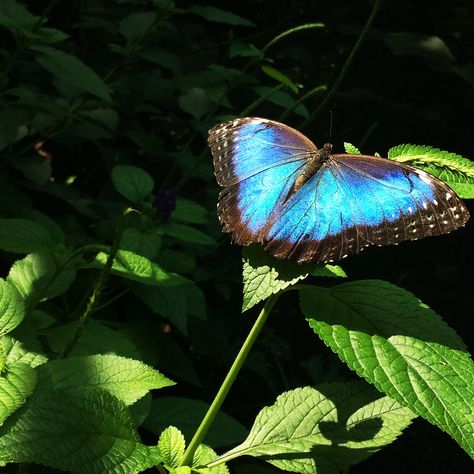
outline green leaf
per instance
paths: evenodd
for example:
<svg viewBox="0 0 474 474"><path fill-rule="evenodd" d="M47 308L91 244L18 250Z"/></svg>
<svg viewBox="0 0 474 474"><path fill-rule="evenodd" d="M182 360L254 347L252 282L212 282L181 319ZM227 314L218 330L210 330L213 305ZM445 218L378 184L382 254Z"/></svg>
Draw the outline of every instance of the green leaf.
<svg viewBox="0 0 474 474"><path fill-rule="evenodd" d="M181 198L176 199L176 206L174 210L172 215L173 219L179 220L185 222L197 224L204 224L209 222L209 213L207 209L201 206L193 201L187 199Z"/></svg>
<svg viewBox="0 0 474 474"><path fill-rule="evenodd" d="M161 397L153 400L150 414L144 423L144 427L149 430L158 435L167 427L172 424L177 427L183 434L186 439L190 440L203 418L209 407L207 403L200 401L182 397ZM215 420L205 438L206 443L215 447L228 446L241 441L248 431L243 425L222 411L219 411Z"/></svg>
<svg viewBox="0 0 474 474"><path fill-rule="evenodd" d="M284 85L288 87L296 94L299 92L299 88L289 77L277 70L272 67L265 65L261 66L262 71L270 77L274 79Z"/></svg>
<svg viewBox="0 0 474 474"><path fill-rule="evenodd" d="M169 474L193 474L191 468L187 466L179 466L181 467L174 468L170 468Z"/></svg>
<svg viewBox="0 0 474 474"><path fill-rule="evenodd" d="M131 165L116 165L112 170L111 176L115 189L123 196L134 203L138 203L147 197L152 191L154 187L154 180L145 170Z"/></svg>
<svg viewBox="0 0 474 474"><path fill-rule="evenodd" d="M193 284L189 284L180 287L183 291L187 302L188 310L189 314L196 317L201 319L205 319L206 315L206 303L204 293L197 285Z"/></svg>
<svg viewBox="0 0 474 474"><path fill-rule="evenodd" d="M64 41L66 39L70 36L62 31L52 28L45 27L41 27L36 29L30 30L23 30L22 33L27 37L37 43L43 43L52 44Z"/></svg>
<svg viewBox="0 0 474 474"><path fill-rule="evenodd" d="M394 441L415 415L388 397L382 397L365 384L358 382L346 383L321 385L318 389L310 387L299 388L281 394L274 405L263 408L256 418L248 437L243 443L219 457L217 461L222 462L244 455L260 457L283 470L305 474L336 474L347 469L351 465L368 457L382 447Z"/></svg>
<svg viewBox="0 0 474 474"><path fill-rule="evenodd" d="M21 362L17 362L9 365L1 372L0 381L0 427L4 423L7 418L16 411L19 407L23 405L27 399L34 391L36 384L36 372L31 366Z"/></svg>
<svg viewBox="0 0 474 474"><path fill-rule="evenodd" d="M99 76L88 66L76 57L58 49L42 46L36 46L31 49L37 50L36 60L48 71L55 76L58 80L71 85L82 91L88 92L108 102L112 102L107 86Z"/></svg>
<svg viewBox="0 0 474 474"><path fill-rule="evenodd" d="M170 71L176 75L181 74L183 67L182 62L179 56L165 49L157 47L150 47L145 50L140 52L139 55L142 58L146 60L154 63Z"/></svg>
<svg viewBox="0 0 474 474"><path fill-rule="evenodd" d="M63 41L68 35L56 29L39 26L42 22L41 18L33 15L20 4L13 0L2 0L0 3L0 25L16 33L18 30L24 36L37 42L52 43Z"/></svg>
<svg viewBox="0 0 474 474"><path fill-rule="evenodd" d="M74 280L76 275L74 270L67 270L57 273L58 269L58 262L50 253L33 253L26 256L24 259L16 261L11 268L7 280L15 286L18 290L27 304L40 298L45 299L49 299L64 293L70 286Z"/></svg>
<svg viewBox="0 0 474 474"><path fill-rule="evenodd" d="M311 275L318 277L325 277L336 278L334 277L346 278L347 276L343 269L336 265L325 264L324 266L319 266L313 271L311 271Z"/></svg>
<svg viewBox="0 0 474 474"><path fill-rule="evenodd" d="M54 324L55 324L57 320L56 317L42 310L35 309L30 312L29 316L32 328L38 330L42 330L49 327Z"/></svg>
<svg viewBox="0 0 474 474"><path fill-rule="evenodd" d="M346 153L349 154L361 154L360 150L352 144L347 142L344 142L344 148Z"/></svg>
<svg viewBox="0 0 474 474"><path fill-rule="evenodd" d="M161 236L157 232L152 230L148 231L148 230L143 231L135 228L127 228L124 232L120 245L120 249L130 251L143 256L149 259L155 258L161 246Z"/></svg>
<svg viewBox="0 0 474 474"><path fill-rule="evenodd" d="M14 143L21 139L22 135L21 131L28 119L24 112L24 111L7 108L5 104L0 111L0 122L2 125L0 128L0 150L6 148L9 144Z"/></svg>
<svg viewBox="0 0 474 474"><path fill-rule="evenodd" d="M31 14L25 7L13 0L2 0L0 3L0 25L12 30L25 30L32 29L36 24L39 18Z"/></svg>
<svg viewBox="0 0 474 474"><path fill-rule="evenodd" d="M134 293L151 308L154 313L159 314L167 318L184 334L188 335L188 314L202 318L205 316L205 304L204 297L200 289L193 284L189 284L176 287L158 287L134 286Z"/></svg>
<svg viewBox="0 0 474 474"><path fill-rule="evenodd" d="M217 244L213 239L203 232L190 226L183 224L169 222L164 224L161 224L159 228L167 235L183 241L201 245L207 245L214 246Z"/></svg>
<svg viewBox="0 0 474 474"><path fill-rule="evenodd" d="M21 323L25 316L25 306L24 301L16 287L9 282L0 278L0 337L10 332L14 329Z"/></svg>
<svg viewBox="0 0 474 474"><path fill-rule="evenodd" d="M146 446L141 443L132 418L127 408L122 402L106 392L98 390L94 391L72 392L68 390L58 390L44 389L35 392L15 419L0 430L0 463L35 463L45 465L75 474L137 474L161 462L161 457L158 447Z"/></svg>
<svg viewBox="0 0 474 474"><path fill-rule="evenodd" d="M81 332L80 336L69 355L74 356L81 356L99 354L113 354L125 357L134 358L139 358L139 352L133 343L123 334L99 322L92 320L87 323ZM67 344L77 329L77 323L73 322L64 325L51 328L46 334L49 345L55 352L60 353L64 350Z"/></svg>
<svg viewBox="0 0 474 474"><path fill-rule="evenodd" d="M189 280L177 274L165 271L161 266L142 256L126 250L118 250L112 266L112 273L123 278L143 283L152 286L177 286L189 283ZM108 254L104 252L99 252L93 261L82 265L82 268L103 268L107 262Z"/></svg>
<svg viewBox="0 0 474 474"><path fill-rule="evenodd" d="M126 39L127 46L140 42L145 36L151 32L157 18L157 12L153 11L149 11L147 12L141 12L133 13L127 16L120 21L118 29L119 33Z"/></svg>
<svg viewBox="0 0 474 474"><path fill-rule="evenodd" d="M193 5L187 9L188 12L196 14L209 21L233 25L250 26L255 26L254 23L234 13L227 11L211 6Z"/></svg>
<svg viewBox="0 0 474 474"><path fill-rule="evenodd" d="M404 32L386 33L377 35L395 55L416 55L421 57L434 66L442 67L444 71L446 66L455 62L455 58L444 41L440 37L402 31Z"/></svg>
<svg viewBox="0 0 474 474"><path fill-rule="evenodd" d="M109 108L100 107L90 110L86 110L82 111L78 114L81 118L85 118L87 122L92 122L98 125L102 130L105 129L108 131L116 131L120 118L116 110Z"/></svg>
<svg viewBox="0 0 474 474"><path fill-rule="evenodd" d="M93 390L97 388L107 391L127 405L132 404L152 390L174 385L175 383L156 370L139 361L109 354L107 355L95 355L79 357L70 357L66 359L50 361L40 367L41 382L51 388L60 389Z"/></svg>
<svg viewBox="0 0 474 474"><path fill-rule="evenodd" d="M375 280L350 282L330 289L316 288L305 288L301 290L301 308L310 325L323 341L354 371L391 397L451 435L470 455L474 457L474 364L465 350L465 346L453 330L444 323L440 317L410 293L386 282Z"/></svg>
<svg viewBox="0 0 474 474"><path fill-rule="evenodd" d="M192 115L195 119L199 119L205 115L212 107L212 101L205 90L201 88L197 87L192 87L179 97L179 104L182 110Z"/></svg>
<svg viewBox="0 0 474 474"><path fill-rule="evenodd" d="M297 114L307 119L310 115L307 108L304 104L300 104L295 107L296 101L293 96L284 91L279 90L275 90L275 88L265 87L256 87L255 90L260 97L261 98L256 100L264 99L269 102L278 106L286 110L291 109Z"/></svg>
<svg viewBox="0 0 474 474"><path fill-rule="evenodd" d="M21 334L21 340L10 335L0 337L0 349L7 357L7 364L14 365L18 363L26 364L33 368L39 366L47 361L47 357L41 353L43 349L36 337L34 337L30 334L27 336Z"/></svg>
<svg viewBox="0 0 474 474"><path fill-rule="evenodd" d="M168 467L178 467L185 451L185 439L181 432L175 426L168 426L160 435L158 443L161 453L164 465Z"/></svg>
<svg viewBox="0 0 474 474"><path fill-rule="evenodd" d="M239 39L235 39L231 44L229 50L229 58L240 57L259 57L263 56L263 52L250 43L245 42Z"/></svg>
<svg viewBox="0 0 474 474"><path fill-rule="evenodd" d="M252 245L243 249L243 281L244 285L242 311L246 311L273 294L278 293L283 290L306 278L310 272L314 271L319 267L316 265L299 265L289 260L276 260L264 251L261 245Z"/></svg>
<svg viewBox="0 0 474 474"><path fill-rule="evenodd" d="M42 226L44 230L47 230L50 236L51 240L55 244L64 244L65 240L65 235L63 230L53 219L39 211L32 209L21 209L18 213L22 217L33 221Z"/></svg>
<svg viewBox="0 0 474 474"><path fill-rule="evenodd" d="M129 407L130 412L133 417L136 427L141 427L145 419L148 415L150 411L152 399L151 392L150 392Z"/></svg>
<svg viewBox="0 0 474 474"><path fill-rule="evenodd" d="M159 264L173 272L180 273L189 273L195 268L196 264L195 258L187 253L176 250L170 249L163 249L160 253L157 259Z"/></svg>
<svg viewBox="0 0 474 474"><path fill-rule="evenodd" d="M233 473L238 474L275 474L275 470L272 466L268 465L252 463L246 463L243 459L242 462L235 466L233 466Z"/></svg>
<svg viewBox="0 0 474 474"><path fill-rule="evenodd" d="M0 218L0 249L5 251L17 253L24 253L37 252L52 249L54 246L50 235L46 229L41 225L35 222L25 219L14 219L16 218L6 219Z"/></svg>
<svg viewBox="0 0 474 474"><path fill-rule="evenodd" d="M459 155L428 146L404 144L391 148L388 153L388 158L400 162L407 162L428 172L445 182L462 198L474 198L474 162Z"/></svg>
<svg viewBox="0 0 474 474"><path fill-rule="evenodd" d="M150 348L154 355L159 351L159 365L162 370L175 378L185 381L196 386L202 386L199 376L194 366L192 355L188 347L184 348L176 340L174 334L168 335L162 332L153 335L152 341L150 340L152 344ZM151 339L149 335L142 335ZM137 345L142 346L138 341Z"/></svg>
<svg viewBox="0 0 474 474"><path fill-rule="evenodd" d="M217 455L213 449L208 446L204 444L200 444L197 449L193 457L192 466L197 473L202 474L229 474L229 470L225 464L220 464L211 468L203 467L216 459Z"/></svg>
<svg viewBox="0 0 474 474"><path fill-rule="evenodd" d="M30 181L39 186L43 186L50 180L52 173L52 168L51 161L39 156L18 156L11 164L18 170Z"/></svg>

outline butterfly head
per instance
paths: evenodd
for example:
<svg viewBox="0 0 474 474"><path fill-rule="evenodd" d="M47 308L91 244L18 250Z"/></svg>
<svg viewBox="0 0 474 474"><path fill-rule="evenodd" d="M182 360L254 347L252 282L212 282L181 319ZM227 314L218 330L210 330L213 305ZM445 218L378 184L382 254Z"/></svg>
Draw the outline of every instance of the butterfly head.
<svg viewBox="0 0 474 474"><path fill-rule="evenodd" d="M329 143L325 143L320 151L319 159L320 163L323 163L329 159L331 155L333 145Z"/></svg>

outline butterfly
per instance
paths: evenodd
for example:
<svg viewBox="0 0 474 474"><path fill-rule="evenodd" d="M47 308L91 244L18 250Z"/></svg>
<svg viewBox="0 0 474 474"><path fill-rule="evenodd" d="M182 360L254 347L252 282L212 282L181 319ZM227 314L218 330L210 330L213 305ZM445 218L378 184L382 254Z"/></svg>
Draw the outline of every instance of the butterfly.
<svg viewBox="0 0 474 474"><path fill-rule="evenodd" d="M446 184L422 170L381 157L353 154L332 154L332 144L326 144L320 149L302 133L284 124L263 118L247 117L219 124L210 130L208 141L213 157L215 173L218 184L223 187L219 195L218 216L225 232L231 232L235 244L243 245L262 243L273 256L283 259L292 259L300 263L331 262L359 252L369 245L383 246L450 232L466 223L470 215L464 204Z"/></svg>

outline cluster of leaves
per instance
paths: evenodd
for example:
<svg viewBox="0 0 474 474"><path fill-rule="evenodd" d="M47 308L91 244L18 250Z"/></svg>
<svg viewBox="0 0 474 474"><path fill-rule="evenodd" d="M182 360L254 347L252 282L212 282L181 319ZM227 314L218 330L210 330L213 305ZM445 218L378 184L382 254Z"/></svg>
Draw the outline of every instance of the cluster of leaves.
<svg viewBox="0 0 474 474"><path fill-rule="evenodd" d="M253 456L284 470L303 473L335 473L363 460L395 439L419 415L450 434L468 454L474 455L473 387L474 368L461 340L437 314L404 289L379 280L355 281L331 287L301 285L304 278L345 278L345 272L335 265L299 267L289 262L276 263L257 248L246 249L243 267L244 292L243 311L292 289L298 293L300 310L311 328L352 370L386 395L382 395L362 380L303 387L283 392L272 406L261 409L250 430L222 411L188 466L182 466L186 447L209 405L196 399L206 387L210 361L229 361L227 352L240 328L223 318L222 307L237 302L238 258L221 244L214 211L217 194L205 142L208 129L218 121L262 111L280 120L296 117L304 126L316 118L310 107L331 87L321 82L302 89L296 69L278 67L278 45L294 37L317 33L325 27L322 23L306 23L265 39L260 48L247 39L234 38L234 27L244 32L257 26L243 16L208 5L179 6L169 0L78 1L63 8L53 0L37 11L18 0L0 1L0 26L6 39L0 73L0 246L4 279L0 279L0 464L32 463L74 473L137 473L156 466L161 472L226 474L228 461L244 455ZM468 159L429 147L404 145L391 149L388 158L415 163L446 181L464 198L474 197L474 167ZM223 60L217 53L210 29L230 31ZM382 38L399 55L407 41L392 36ZM446 52L442 45L430 43L430 58ZM253 369L267 381L265 362ZM150 392L173 386L174 395ZM212 449L231 448L219 457ZM235 468L248 473L251 468L244 464Z"/></svg>

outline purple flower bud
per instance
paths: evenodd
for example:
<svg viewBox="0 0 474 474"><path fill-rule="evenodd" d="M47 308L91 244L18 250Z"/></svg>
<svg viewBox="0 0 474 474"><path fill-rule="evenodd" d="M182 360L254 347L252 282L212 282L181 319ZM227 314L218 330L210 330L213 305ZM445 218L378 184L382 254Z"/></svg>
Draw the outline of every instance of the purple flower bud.
<svg viewBox="0 0 474 474"><path fill-rule="evenodd" d="M153 201L153 205L160 213L164 221L168 220L176 206L176 197L174 191L171 187L165 187L157 192Z"/></svg>

